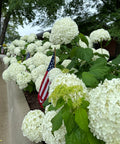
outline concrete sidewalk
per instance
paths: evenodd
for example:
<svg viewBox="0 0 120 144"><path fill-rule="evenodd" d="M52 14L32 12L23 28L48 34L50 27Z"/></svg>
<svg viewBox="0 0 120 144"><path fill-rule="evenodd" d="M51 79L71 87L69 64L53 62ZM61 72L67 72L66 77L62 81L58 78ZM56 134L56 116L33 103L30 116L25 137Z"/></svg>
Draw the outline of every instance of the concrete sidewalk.
<svg viewBox="0 0 120 144"><path fill-rule="evenodd" d="M8 107L7 92L7 87L5 82L3 81L2 76L1 76L4 69L4 65L2 61L1 60L0 58L0 144L9 144L9 123L8 116L9 118L8 113Z"/></svg>
<svg viewBox="0 0 120 144"><path fill-rule="evenodd" d="M26 115L29 110L29 108L26 100L23 93L14 82L10 82L6 84L2 78L2 72L4 71L5 67L2 61L3 56L0 55L0 144L34 144L27 139L27 138L22 135L21 126L24 116Z"/></svg>

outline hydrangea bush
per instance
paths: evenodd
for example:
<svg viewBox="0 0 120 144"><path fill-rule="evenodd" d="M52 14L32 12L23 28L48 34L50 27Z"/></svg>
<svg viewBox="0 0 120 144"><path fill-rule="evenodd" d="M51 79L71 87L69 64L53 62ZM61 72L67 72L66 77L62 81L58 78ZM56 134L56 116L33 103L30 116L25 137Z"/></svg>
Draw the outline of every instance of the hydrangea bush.
<svg viewBox="0 0 120 144"><path fill-rule="evenodd" d="M90 36L86 36L78 31L78 26L72 19L67 17L68 18L62 18L56 21L50 33L46 32L43 35L43 40L37 40L36 35L32 34L29 36L22 37L18 40L13 41L8 48L7 54L3 60L5 64L8 64L8 68L2 73L4 81L13 80L18 84L20 89L27 90L31 92L34 90L38 92L40 87L41 82L45 73L55 48L56 48L56 68L54 68L48 73L50 82L49 91L49 97L44 103L45 110L44 115L40 110L37 112L31 112L26 115L23 121L22 126L23 135L32 141L36 142L45 141L46 144L76 144L80 143L85 144L115 144L119 143L119 106L120 88L119 84L120 74L120 55L110 62L110 54L103 46L102 48L102 41L110 41L111 37L107 30L99 29L91 32ZM94 49L94 44L99 42L101 45L98 49Z"/></svg>

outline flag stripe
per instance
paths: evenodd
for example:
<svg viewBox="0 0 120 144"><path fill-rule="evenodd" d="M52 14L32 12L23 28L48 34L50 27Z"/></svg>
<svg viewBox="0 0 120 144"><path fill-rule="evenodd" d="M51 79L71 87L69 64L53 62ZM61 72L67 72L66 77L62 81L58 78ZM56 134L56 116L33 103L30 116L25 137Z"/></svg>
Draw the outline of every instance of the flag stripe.
<svg viewBox="0 0 120 144"><path fill-rule="evenodd" d="M41 90L40 95L42 95L42 98L40 99L44 99L44 95L46 95L47 90L48 92L48 87L49 79L47 79L47 81L44 86L43 88L42 86L43 90Z"/></svg>
<svg viewBox="0 0 120 144"><path fill-rule="evenodd" d="M40 92L42 87L46 77L48 73L48 72L47 70L41 83L41 85L39 90L39 94Z"/></svg>
<svg viewBox="0 0 120 144"><path fill-rule="evenodd" d="M48 77L46 77L44 83L43 81L43 85L41 87L39 95L42 95L45 90L45 88L46 88L49 81Z"/></svg>
<svg viewBox="0 0 120 144"><path fill-rule="evenodd" d="M47 90L47 93L44 99L44 102L46 100L49 94Z"/></svg>
<svg viewBox="0 0 120 144"><path fill-rule="evenodd" d="M48 75L48 73L53 67L54 69L55 63L55 51L52 57L46 72L42 81L40 87L38 95L38 100L42 108L42 105L47 98L48 96L48 92L50 83Z"/></svg>

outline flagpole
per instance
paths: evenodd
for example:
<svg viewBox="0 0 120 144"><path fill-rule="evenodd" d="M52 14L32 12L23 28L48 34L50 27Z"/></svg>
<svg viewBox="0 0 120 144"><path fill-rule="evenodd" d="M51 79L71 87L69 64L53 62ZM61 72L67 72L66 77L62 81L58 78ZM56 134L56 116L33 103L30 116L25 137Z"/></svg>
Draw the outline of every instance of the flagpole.
<svg viewBox="0 0 120 144"><path fill-rule="evenodd" d="M56 67L56 48L54 48L55 58L54 56L55 62L55 69Z"/></svg>

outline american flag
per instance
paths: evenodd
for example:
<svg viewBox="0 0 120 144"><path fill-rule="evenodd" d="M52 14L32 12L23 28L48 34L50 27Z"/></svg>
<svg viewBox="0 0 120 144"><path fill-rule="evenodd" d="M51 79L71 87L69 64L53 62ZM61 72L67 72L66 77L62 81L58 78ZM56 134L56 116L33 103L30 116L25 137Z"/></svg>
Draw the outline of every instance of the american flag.
<svg viewBox="0 0 120 144"><path fill-rule="evenodd" d="M42 108L42 105L47 98L48 96L48 91L50 83L48 75L48 73L51 69L55 67L55 51L52 57L46 72L42 81L40 87L38 95L38 100Z"/></svg>
<svg viewBox="0 0 120 144"><path fill-rule="evenodd" d="M30 54L29 51L26 55L26 59L30 58Z"/></svg>

